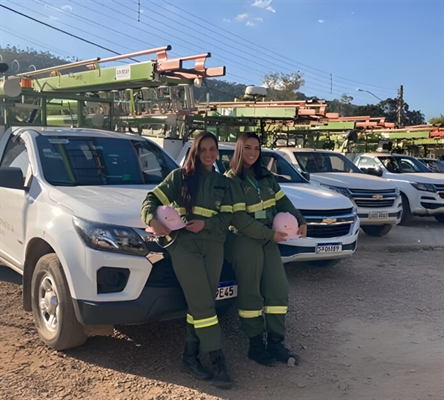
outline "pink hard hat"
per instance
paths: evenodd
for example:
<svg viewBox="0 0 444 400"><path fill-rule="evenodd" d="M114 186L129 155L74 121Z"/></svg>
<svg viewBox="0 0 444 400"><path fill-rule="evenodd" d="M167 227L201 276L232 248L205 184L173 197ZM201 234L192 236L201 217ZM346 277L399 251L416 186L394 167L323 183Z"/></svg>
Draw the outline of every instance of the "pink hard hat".
<svg viewBox="0 0 444 400"><path fill-rule="evenodd" d="M280 212L275 215L273 220L272 229L277 232L287 233L287 239L299 238L301 236L298 234L299 228L298 221L293 215L288 212Z"/></svg>
<svg viewBox="0 0 444 400"><path fill-rule="evenodd" d="M168 229L172 231L180 229L186 226L185 222L182 220L178 212L173 208L169 206L159 206L156 210L156 219L163 225Z"/></svg>

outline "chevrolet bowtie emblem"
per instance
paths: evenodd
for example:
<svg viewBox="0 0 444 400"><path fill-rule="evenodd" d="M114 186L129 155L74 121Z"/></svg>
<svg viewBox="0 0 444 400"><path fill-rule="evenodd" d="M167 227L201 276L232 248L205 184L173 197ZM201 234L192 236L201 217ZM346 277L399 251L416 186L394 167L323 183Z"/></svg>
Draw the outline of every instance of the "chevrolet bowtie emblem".
<svg viewBox="0 0 444 400"><path fill-rule="evenodd" d="M322 220L323 223L330 224L334 223L338 220L335 218L326 218Z"/></svg>
<svg viewBox="0 0 444 400"><path fill-rule="evenodd" d="M375 195L372 197L377 200L379 200L383 199L383 195L379 194Z"/></svg>

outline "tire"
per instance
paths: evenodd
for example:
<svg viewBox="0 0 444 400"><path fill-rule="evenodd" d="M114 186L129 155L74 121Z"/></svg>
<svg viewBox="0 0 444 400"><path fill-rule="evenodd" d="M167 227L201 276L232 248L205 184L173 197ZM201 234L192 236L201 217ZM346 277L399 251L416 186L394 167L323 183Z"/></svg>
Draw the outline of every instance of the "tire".
<svg viewBox="0 0 444 400"><path fill-rule="evenodd" d="M401 218L400 225L404 225L409 223L412 219L413 217L411 213L410 205L407 197L405 194L401 193L402 201L402 214Z"/></svg>
<svg viewBox="0 0 444 400"><path fill-rule="evenodd" d="M76 347L84 344L88 337L85 331L84 326L80 324L76 318L68 285L59 260L55 253L49 253L41 257L37 263L32 277L31 288L31 294L32 310L34 319L38 333L42 341L48 346L58 351Z"/></svg>
<svg viewBox="0 0 444 400"><path fill-rule="evenodd" d="M441 215L435 215L434 217L438 222L443 223L444 223L444 214L439 214Z"/></svg>
<svg viewBox="0 0 444 400"><path fill-rule="evenodd" d="M392 229L392 225L388 224L384 224L384 225L361 226L361 228L367 235L375 237L382 237L389 233Z"/></svg>

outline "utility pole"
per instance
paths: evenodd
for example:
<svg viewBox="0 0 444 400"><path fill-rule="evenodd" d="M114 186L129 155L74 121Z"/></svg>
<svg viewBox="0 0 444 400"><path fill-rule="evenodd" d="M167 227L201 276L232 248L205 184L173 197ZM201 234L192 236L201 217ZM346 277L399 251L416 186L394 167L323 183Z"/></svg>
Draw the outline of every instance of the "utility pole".
<svg viewBox="0 0 444 400"><path fill-rule="evenodd" d="M398 128L403 128L404 126L404 119L403 108L404 104L403 97L403 85L401 85L398 91L397 106L397 122Z"/></svg>

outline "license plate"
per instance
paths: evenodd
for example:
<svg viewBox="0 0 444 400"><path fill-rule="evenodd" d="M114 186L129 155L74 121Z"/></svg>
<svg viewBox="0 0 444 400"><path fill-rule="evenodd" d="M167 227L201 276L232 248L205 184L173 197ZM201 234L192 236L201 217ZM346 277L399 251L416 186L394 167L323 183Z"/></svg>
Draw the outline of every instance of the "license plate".
<svg viewBox="0 0 444 400"><path fill-rule="evenodd" d="M237 297L237 286L236 284L226 283L220 283L217 292L216 300L221 300L230 298Z"/></svg>
<svg viewBox="0 0 444 400"><path fill-rule="evenodd" d="M369 219L387 219L388 217L388 212L383 212L375 211L373 212L369 212Z"/></svg>
<svg viewBox="0 0 444 400"><path fill-rule="evenodd" d="M316 253L327 253L338 252L342 251L342 243L321 243L323 244L318 244L316 247Z"/></svg>

